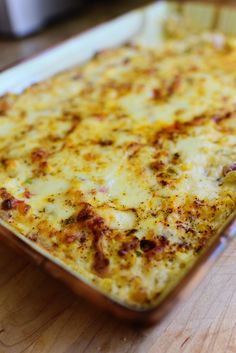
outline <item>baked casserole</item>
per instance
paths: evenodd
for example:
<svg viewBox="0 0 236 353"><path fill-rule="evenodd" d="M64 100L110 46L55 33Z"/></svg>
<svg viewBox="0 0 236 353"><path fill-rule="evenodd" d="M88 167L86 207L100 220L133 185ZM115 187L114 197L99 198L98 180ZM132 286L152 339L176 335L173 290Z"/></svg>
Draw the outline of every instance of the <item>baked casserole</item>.
<svg viewBox="0 0 236 353"><path fill-rule="evenodd" d="M61 73L45 81L33 85L20 94L5 94L0 100L0 218L14 230L45 250L88 282L113 299L130 307L143 308L153 307L186 272L193 264L236 206L236 75L235 71L236 47L234 39L214 34L200 34L184 40L172 40L159 49L130 44L114 49L103 50L83 65Z"/></svg>

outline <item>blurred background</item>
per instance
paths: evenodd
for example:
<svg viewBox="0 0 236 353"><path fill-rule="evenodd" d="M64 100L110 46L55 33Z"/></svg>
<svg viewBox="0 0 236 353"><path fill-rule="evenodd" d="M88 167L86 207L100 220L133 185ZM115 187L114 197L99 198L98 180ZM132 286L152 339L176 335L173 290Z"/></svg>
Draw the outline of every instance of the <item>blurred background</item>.
<svg viewBox="0 0 236 353"><path fill-rule="evenodd" d="M91 27L122 14L128 11L152 2L151 0L87 0L0 0L0 71L53 45Z"/></svg>
<svg viewBox="0 0 236 353"><path fill-rule="evenodd" d="M125 13L133 9L147 5L156 0L0 0L0 71L22 60L38 53L72 36L103 22ZM203 2L215 2L223 4L228 3L235 3L236 0L199 0Z"/></svg>

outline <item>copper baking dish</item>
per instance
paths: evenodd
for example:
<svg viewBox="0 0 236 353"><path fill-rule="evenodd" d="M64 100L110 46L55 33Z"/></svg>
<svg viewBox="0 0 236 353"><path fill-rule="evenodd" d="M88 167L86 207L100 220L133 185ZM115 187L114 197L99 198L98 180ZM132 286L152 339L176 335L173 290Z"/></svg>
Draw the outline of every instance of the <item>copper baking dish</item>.
<svg viewBox="0 0 236 353"><path fill-rule="evenodd" d="M33 83L32 76L36 82L42 80L61 70L66 69L87 59L97 51L107 47L116 46L131 40L144 41L162 41L160 34L161 21L172 13L181 12L190 17L200 27L204 29L216 29L232 34L236 33L236 11L223 6L219 7L215 5L194 3L161 2L136 11L98 27L77 37L72 38L59 46L44 53L30 60L4 72L0 76L0 95L9 91L18 92ZM25 253L35 262L48 272L68 285L73 291L125 320L147 325L151 325L161 319L169 309L197 284L202 277L208 272L210 267L236 234L236 211L226 222L211 241L192 267L174 287L154 308L142 310L134 309L115 301L102 293L60 262L19 234L15 234L8 226L1 221L0 228L1 238L16 249Z"/></svg>

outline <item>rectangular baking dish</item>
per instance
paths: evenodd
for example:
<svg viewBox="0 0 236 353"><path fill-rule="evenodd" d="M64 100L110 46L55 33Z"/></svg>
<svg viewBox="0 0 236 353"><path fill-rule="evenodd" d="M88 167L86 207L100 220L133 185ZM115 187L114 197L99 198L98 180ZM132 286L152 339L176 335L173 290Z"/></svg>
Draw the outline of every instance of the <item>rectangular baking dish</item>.
<svg viewBox="0 0 236 353"><path fill-rule="evenodd" d="M159 45L163 44L162 27L163 21L171 15L180 12L191 19L197 27L207 30L217 29L228 34L236 34L236 9L227 7L221 7L211 4L167 2L163 1L127 14L73 38L54 48L50 49L34 58L20 64L0 74L0 95L10 92L18 93L32 84L43 80L61 71L82 63L92 57L96 52L106 48L115 47L127 42L139 42L150 45ZM25 253L48 272L68 285L74 291L114 314L125 320L148 325L152 324L161 319L168 310L172 306L184 295L197 284L204 274L208 272L210 266L224 249L228 243L236 234L236 214L233 214L222 227L191 269L154 308L142 310L133 309L119 303L107 296L91 285L83 278L68 268L61 262L53 257L21 235L16 233L1 220L0 227L1 239L15 248Z"/></svg>

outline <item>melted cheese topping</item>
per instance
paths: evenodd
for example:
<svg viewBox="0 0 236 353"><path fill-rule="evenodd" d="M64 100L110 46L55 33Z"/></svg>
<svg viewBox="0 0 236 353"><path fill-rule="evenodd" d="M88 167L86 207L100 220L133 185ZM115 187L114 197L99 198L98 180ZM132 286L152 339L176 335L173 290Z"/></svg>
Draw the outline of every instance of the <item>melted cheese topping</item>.
<svg viewBox="0 0 236 353"><path fill-rule="evenodd" d="M221 225L235 208L236 196L235 188L236 150L236 76L235 72L236 48L227 42L221 49L200 36L195 41L174 43L158 50L132 45L104 51L83 66L70 70L29 88L20 95L8 94L0 99L0 188L1 206L0 217L16 231L47 251L85 279L116 300L131 306L150 307L163 297L169 288L194 262Z"/></svg>

